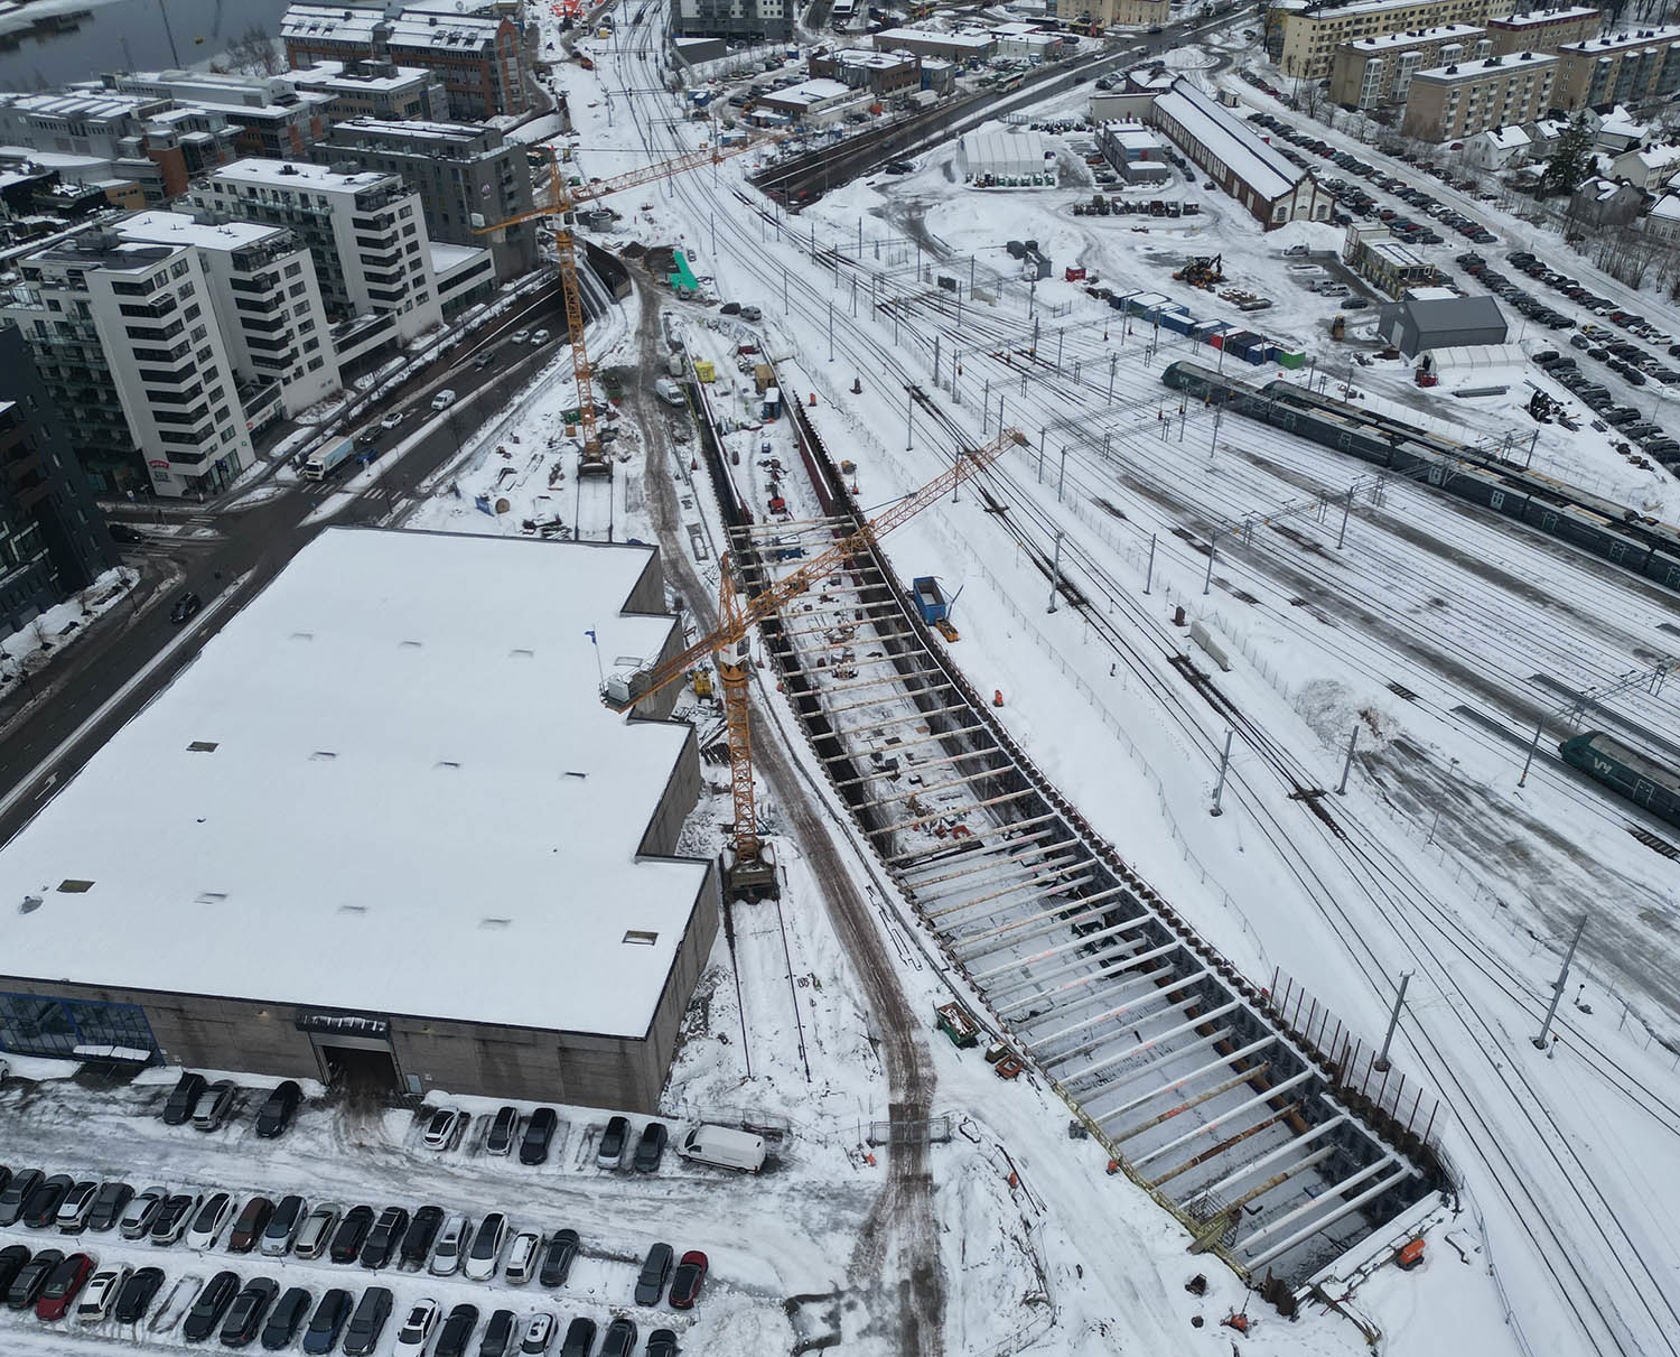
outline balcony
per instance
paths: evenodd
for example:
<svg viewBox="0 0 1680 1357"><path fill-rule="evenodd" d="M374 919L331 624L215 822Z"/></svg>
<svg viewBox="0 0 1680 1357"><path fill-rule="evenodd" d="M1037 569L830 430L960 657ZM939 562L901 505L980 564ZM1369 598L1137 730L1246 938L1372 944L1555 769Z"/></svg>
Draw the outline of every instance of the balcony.
<svg viewBox="0 0 1680 1357"><path fill-rule="evenodd" d="M236 278L230 279L230 286L235 292L250 293L267 293L280 286L282 279L278 272L268 272L248 279Z"/></svg>

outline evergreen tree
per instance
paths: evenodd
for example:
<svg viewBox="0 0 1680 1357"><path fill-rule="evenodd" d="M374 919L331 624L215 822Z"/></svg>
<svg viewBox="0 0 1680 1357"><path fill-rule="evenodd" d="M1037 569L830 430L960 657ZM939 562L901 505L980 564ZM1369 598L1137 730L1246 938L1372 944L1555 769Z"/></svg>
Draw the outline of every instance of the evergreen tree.
<svg viewBox="0 0 1680 1357"><path fill-rule="evenodd" d="M1541 190L1547 196L1572 192L1589 175L1592 135L1583 113L1577 117L1566 132L1560 137L1558 145L1547 162L1541 176Z"/></svg>

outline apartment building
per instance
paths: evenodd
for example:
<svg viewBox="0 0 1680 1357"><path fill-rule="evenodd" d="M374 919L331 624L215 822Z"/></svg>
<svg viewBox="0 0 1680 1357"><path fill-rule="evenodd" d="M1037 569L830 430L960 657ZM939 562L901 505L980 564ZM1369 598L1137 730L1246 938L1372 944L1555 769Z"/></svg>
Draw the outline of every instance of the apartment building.
<svg viewBox="0 0 1680 1357"><path fill-rule="evenodd" d="M230 483L253 459L251 438L230 359L212 311L208 281L193 248L129 242L109 230L94 230L25 257L19 268L21 281L0 306L0 318L15 323L29 347L74 454L97 489L109 492L148 487L156 494L170 497L213 492Z"/></svg>
<svg viewBox="0 0 1680 1357"><path fill-rule="evenodd" d="M1680 91L1680 27L1665 27L1625 32L1561 46L1557 52L1562 64L1557 83L1557 107L1570 110L1623 103L1633 105L1663 101Z"/></svg>
<svg viewBox="0 0 1680 1357"><path fill-rule="evenodd" d="M192 248L207 280L212 309L248 411L277 401L280 413L293 417L341 389L330 338L330 329L309 251L292 230L243 220L211 224L186 213L161 211L140 212L117 223L114 229L125 241Z"/></svg>
<svg viewBox="0 0 1680 1357"><path fill-rule="evenodd" d="M528 272L539 264L538 222L526 222L483 236L477 230L531 210L534 203L531 173L524 144L508 141L500 130L490 126L444 122L359 119L336 125L315 155L318 161L399 175L417 192L430 241L490 249L496 279L505 281Z"/></svg>
<svg viewBox="0 0 1680 1357"><path fill-rule="evenodd" d="M1599 35L1603 22L1603 12L1593 7L1574 7L1517 13L1487 21L1487 31L1492 47L1491 55L1507 55L1524 51L1554 53L1567 44L1586 41Z"/></svg>
<svg viewBox="0 0 1680 1357"><path fill-rule="evenodd" d="M138 184L148 203L160 203L184 193L192 177L237 158L234 146L241 131L219 109L177 108L168 96L117 93L102 90L72 89L29 94L0 93L0 144L95 159L109 164L111 177Z"/></svg>
<svg viewBox="0 0 1680 1357"><path fill-rule="evenodd" d="M1170 19L1170 0L1092 0L1088 11L1090 20L1107 29L1119 27L1165 25Z"/></svg>
<svg viewBox="0 0 1680 1357"><path fill-rule="evenodd" d="M300 91L325 95L329 100L327 116L330 123L362 117L392 120L447 120L449 113L448 95L437 72L418 67L401 67L385 59L364 58L346 62L325 59L280 75Z"/></svg>
<svg viewBox="0 0 1680 1357"><path fill-rule="evenodd" d="M325 60L347 63L368 58L387 60L399 66L432 71L446 87L450 104L449 115L464 121L527 111L528 97L522 44L517 26L507 14L409 8L390 18L381 7L305 3L292 5L280 21L289 65L295 68Z"/></svg>
<svg viewBox="0 0 1680 1357"><path fill-rule="evenodd" d="M397 175L375 171L344 172L309 163L244 160L218 170L192 189L191 202L225 220L263 222L292 229L310 251L327 315L336 323L374 314L391 318L393 336L404 343L439 324L441 316L419 195Z"/></svg>
<svg viewBox="0 0 1680 1357"><path fill-rule="evenodd" d="M787 0L677 0L672 13L672 33L679 37L714 37L755 42L780 42L788 40L793 34L792 14Z"/></svg>
<svg viewBox="0 0 1680 1357"><path fill-rule="evenodd" d="M1420 70L1491 56L1486 30L1474 25L1454 24L1414 32L1362 38L1337 47L1330 74L1330 99L1348 109L1367 109L1404 101L1413 76Z"/></svg>
<svg viewBox="0 0 1680 1357"><path fill-rule="evenodd" d="M1404 135L1431 142L1458 141L1487 129L1525 122L1542 115L1553 103L1560 58L1550 54L1524 53L1455 64L1417 73L1412 80L1401 130Z"/></svg>
<svg viewBox="0 0 1680 1357"><path fill-rule="evenodd" d="M854 89L865 89L882 98L901 92L921 88L920 61L911 54L880 52L862 49L847 49L821 55L813 55L808 62L811 77L838 81Z"/></svg>
<svg viewBox="0 0 1680 1357"><path fill-rule="evenodd" d="M0 636L16 631L89 584L121 560L87 482L64 436L65 424L59 420L20 332L13 326L0 327Z"/></svg>
<svg viewBox="0 0 1680 1357"><path fill-rule="evenodd" d="M1363 38L1410 32L1454 23L1484 27L1490 19L1511 14L1515 7L1514 0L1357 0L1353 3L1336 6L1321 5L1285 12L1281 17L1281 38L1278 59L1285 76L1315 80L1329 77L1337 48Z"/></svg>
<svg viewBox="0 0 1680 1357"><path fill-rule="evenodd" d="M181 107L218 110L238 131L234 143L235 154L275 157L307 156L310 147L325 133L331 99L323 94L301 93L283 78L230 75L181 70L107 73L97 81L83 82L70 88L164 98Z"/></svg>

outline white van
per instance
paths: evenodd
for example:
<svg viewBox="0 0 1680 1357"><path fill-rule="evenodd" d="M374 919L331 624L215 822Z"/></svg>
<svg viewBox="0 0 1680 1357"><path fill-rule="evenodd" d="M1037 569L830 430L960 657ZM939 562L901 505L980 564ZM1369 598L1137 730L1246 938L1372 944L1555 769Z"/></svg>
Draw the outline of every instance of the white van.
<svg viewBox="0 0 1680 1357"><path fill-rule="evenodd" d="M431 403L433 411L444 411L454 404L457 398L455 391L446 388L438 392Z"/></svg>
<svg viewBox="0 0 1680 1357"><path fill-rule="evenodd" d="M657 395L666 402L675 406L681 406L687 404L681 387L676 381L668 377L659 377L655 384Z"/></svg>
<svg viewBox="0 0 1680 1357"><path fill-rule="evenodd" d="M764 1139L758 1135L715 1125L703 1124L687 1131L675 1147L683 1157L708 1165L756 1173L763 1167L766 1155Z"/></svg>

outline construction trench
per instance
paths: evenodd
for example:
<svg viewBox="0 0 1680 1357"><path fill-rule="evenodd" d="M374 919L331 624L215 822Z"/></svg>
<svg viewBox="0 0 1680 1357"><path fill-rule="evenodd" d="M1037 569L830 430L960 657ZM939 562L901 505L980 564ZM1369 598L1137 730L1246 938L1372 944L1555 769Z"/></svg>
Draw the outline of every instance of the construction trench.
<svg viewBox="0 0 1680 1357"><path fill-rule="evenodd" d="M829 782L951 969L967 980L980 1001L979 1021L1059 1095L1116 1167L1185 1225L1194 1249L1214 1253L1288 1313L1336 1260L1449 1184L1431 1144L1353 1085L1341 1031L1321 1050L1327 1028L1293 1020L1192 931L1089 825L1017 746L954 665L878 552L871 548L761 625L762 646ZM801 407L791 406L805 469L829 517L811 523L753 523L737 501L704 398L692 390L704 449L741 583L750 596L860 527L865 519Z"/></svg>

